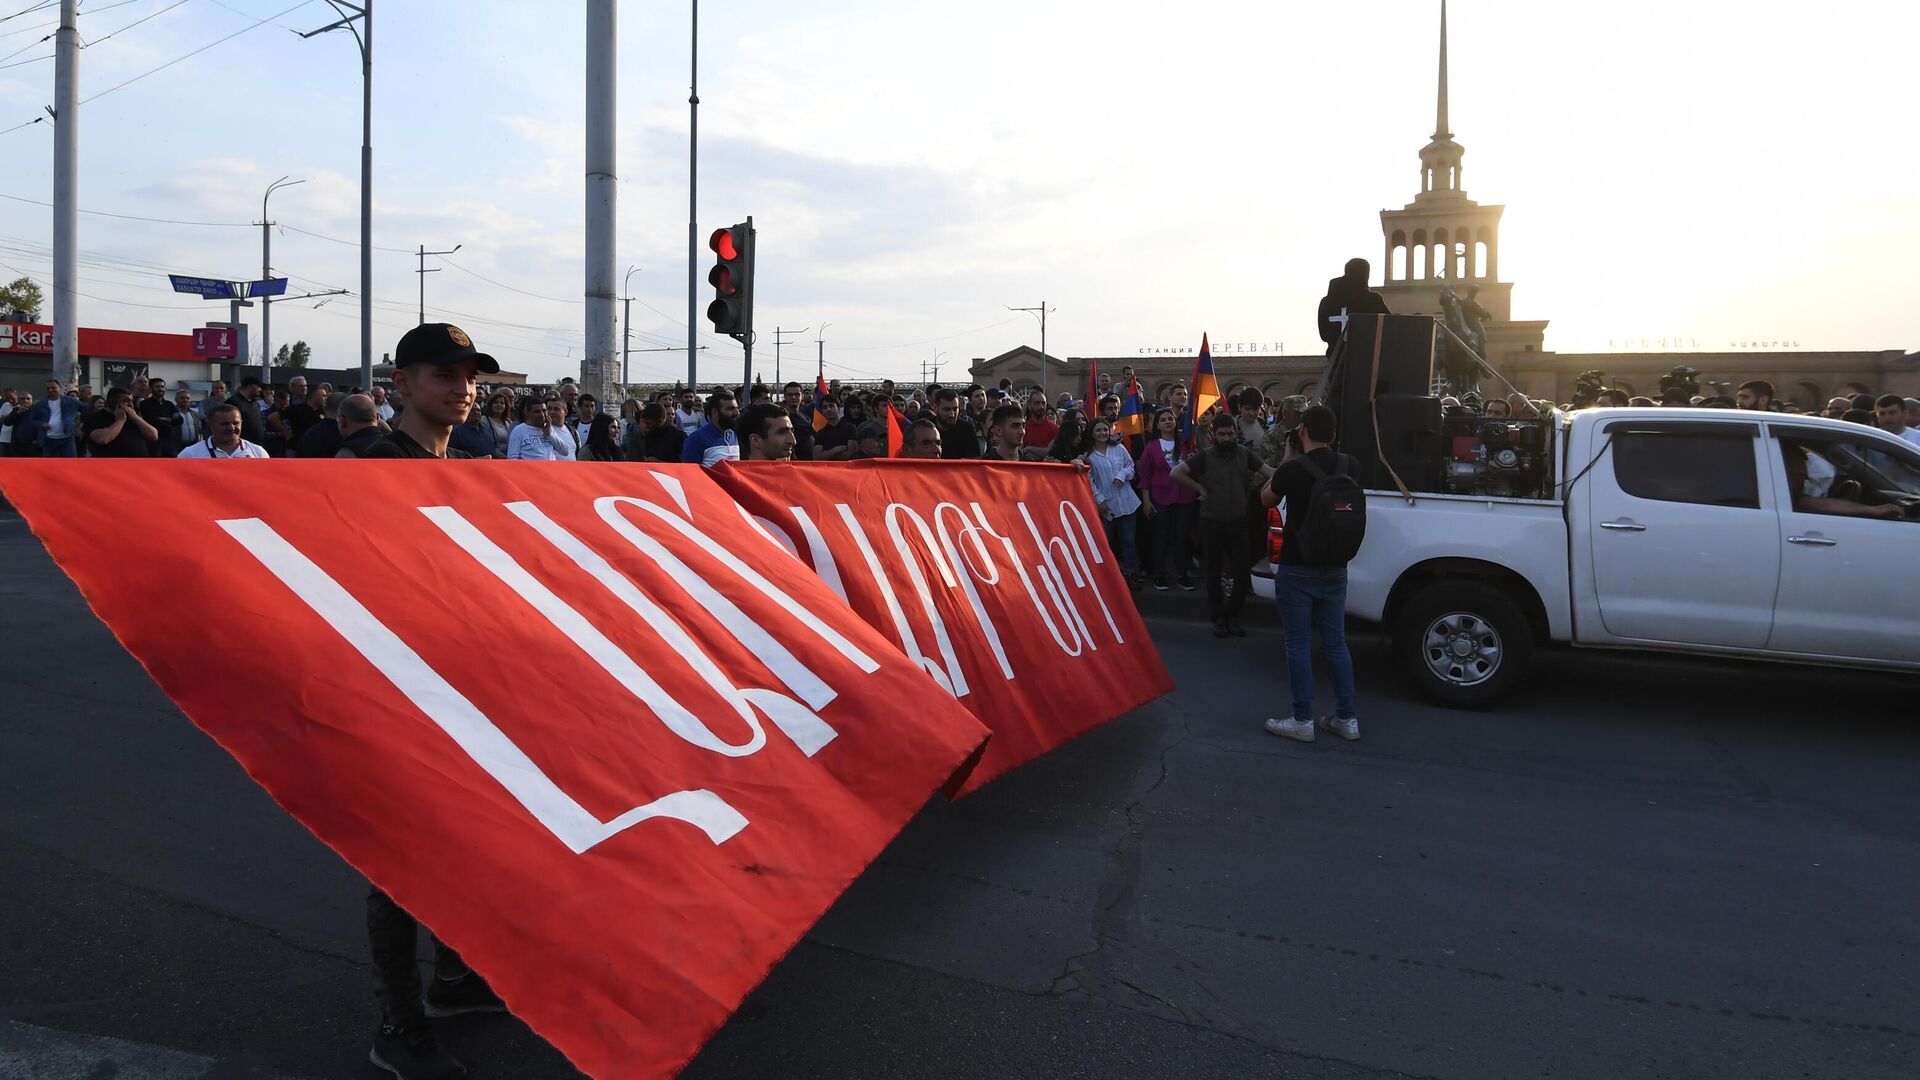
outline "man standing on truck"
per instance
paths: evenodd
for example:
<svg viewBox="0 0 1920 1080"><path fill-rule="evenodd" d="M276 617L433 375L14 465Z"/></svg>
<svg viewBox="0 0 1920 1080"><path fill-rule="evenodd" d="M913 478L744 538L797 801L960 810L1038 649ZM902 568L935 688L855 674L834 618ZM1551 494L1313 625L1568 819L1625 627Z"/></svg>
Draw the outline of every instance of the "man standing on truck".
<svg viewBox="0 0 1920 1080"><path fill-rule="evenodd" d="M1328 292L1319 305L1317 321L1320 333L1330 357L1346 327L1346 320L1350 315L1368 313L1387 314L1388 309L1383 296L1369 289L1370 265L1365 258L1354 258L1347 262L1342 276L1330 280Z"/></svg>
<svg viewBox="0 0 1920 1080"><path fill-rule="evenodd" d="M1331 408L1317 404L1306 410L1296 434L1301 451L1274 471L1261 500L1269 508L1285 502L1282 548L1275 576L1275 598L1283 623L1293 711L1290 718L1269 718L1264 725L1270 733L1306 742L1314 741L1317 727L1349 741L1359 739L1353 666L1344 633L1349 548L1357 548L1357 537L1342 538L1330 534L1345 523L1329 518L1352 512L1326 500L1316 507L1316 492L1322 484L1353 489L1352 499L1365 500L1349 476L1351 463L1330 448L1335 436L1336 416ZM1315 693L1311 643L1317 632L1334 680L1335 713L1316 721L1313 715ZM1340 557L1336 565L1325 553ZM1365 527L1363 507L1358 522Z"/></svg>

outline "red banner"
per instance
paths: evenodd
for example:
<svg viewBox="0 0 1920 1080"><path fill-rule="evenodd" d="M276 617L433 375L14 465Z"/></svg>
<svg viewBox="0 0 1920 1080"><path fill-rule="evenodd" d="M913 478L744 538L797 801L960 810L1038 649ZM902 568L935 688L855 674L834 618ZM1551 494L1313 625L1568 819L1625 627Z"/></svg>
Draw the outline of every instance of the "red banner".
<svg viewBox="0 0 1920 1080"><path fill-rule="evenodd" d="M715 471L719 483L823 578L826 584L994 732L980 763L964 780L962 794L1171 689L1173 683L1149 637L1107 543L1085 474L1065 466L873 459L843 465L728 463Z"/></svg>
<svg viewBox="0 0 1920 1080"><path fill-rule="evenodd" d="M570 467L539 463L73 461L0 462L0 485L108 626L192 720L221 743L282 806L466 957L518 1014L588 1074L657 1079L673 1075L919 807L977 753L985 733L968 711L757 529L699 467ZM978 591L994 614L1012 573L1042 598L1100 559L1100 547L1065 527L1042 554L1025 535L1003 542L1005 498L982 523L962 526L959 507L926 517L967 547L968 582L991 563L1003 584ZM1145 642L1137 620L1072 616L1049 605L1002 639L1036 712L1052 685L1022 657L1042 621L1090 655L1140 662L1112 641ZM788 471L824 517L832 470ZM129 528L128 491L152 512ZM963 499L991 489L965 482Z"/></svg>

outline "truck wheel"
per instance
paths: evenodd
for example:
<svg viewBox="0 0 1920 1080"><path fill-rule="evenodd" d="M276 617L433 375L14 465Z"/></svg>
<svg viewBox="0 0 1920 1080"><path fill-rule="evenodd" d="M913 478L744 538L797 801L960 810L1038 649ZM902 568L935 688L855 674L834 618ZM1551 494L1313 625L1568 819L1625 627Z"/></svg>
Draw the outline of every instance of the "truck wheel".
<svg viewBox="0 0 1920 1080"><path fill-rule="evenodd" d="M1530 666L1533 649L1533 634L1524 616L1510 599L1490 585L1464 581L1449 581L1433 584L1415 595L1399 612L1393 626L1393 642L1397 664L1426 699L1453 708L1484 708L1496 704L1523 680Z"/></svg>

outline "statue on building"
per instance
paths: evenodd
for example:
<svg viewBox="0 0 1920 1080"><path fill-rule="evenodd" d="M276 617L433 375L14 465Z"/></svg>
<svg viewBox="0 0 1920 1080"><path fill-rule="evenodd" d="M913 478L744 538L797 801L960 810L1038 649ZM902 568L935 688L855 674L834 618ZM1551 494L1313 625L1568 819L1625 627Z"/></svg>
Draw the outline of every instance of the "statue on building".
<svg viewBox="0 0 1920 1080"><path fill-rule="evenodd" d="M1330 280L1328 292L1318 306L1318 330L1330 356L1345 330L1347 318L1353 314L1389 314L1384 298L1369 288L1370 264L1364 258L1353 258L1346 262L1343 275Z"/></svg>
<svg viewBox="0 0 1920 1080"><path fill-rule="evenodd" d="M1439 299L1443 314L1443 324L1453 333L1442 336L1436 347L1440 370L1444 372L1447 392L1457 395L1477 391L1487 348L1485 323L1491 319L1491 313L1476 301L1479 285L1469 286L1464 297L1456 294L1450 282L1441 286Z"/></svg>

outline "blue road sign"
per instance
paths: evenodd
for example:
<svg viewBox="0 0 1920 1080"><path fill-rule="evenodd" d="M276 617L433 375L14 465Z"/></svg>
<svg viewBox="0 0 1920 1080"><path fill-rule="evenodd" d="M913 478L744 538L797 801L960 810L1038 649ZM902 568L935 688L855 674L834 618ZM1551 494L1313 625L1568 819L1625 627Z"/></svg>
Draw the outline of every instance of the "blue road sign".
<svg viewBox="0 0 1920 1080"><path fill-rule="evenodd" d="M244 283L244 295L250 297L261 297L280 296L286 293L289 279L274 279L270 278Z"/></svg>
<svg viewBox="0 0 1920 1080"><path fill-rule="evenodd" d="M169 278L176 292L196 294L208 299L236 299L242 297L235 283L228 281L169 274ZM280 281L284 291L284 278Z"/></svg>

